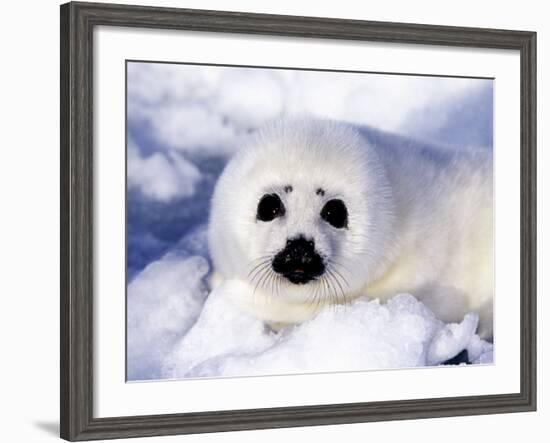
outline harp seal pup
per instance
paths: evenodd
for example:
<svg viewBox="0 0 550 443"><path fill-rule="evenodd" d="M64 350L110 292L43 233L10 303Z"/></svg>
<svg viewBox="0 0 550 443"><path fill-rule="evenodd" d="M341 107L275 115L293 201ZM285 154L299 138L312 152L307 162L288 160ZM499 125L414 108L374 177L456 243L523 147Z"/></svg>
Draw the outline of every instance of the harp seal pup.
<svg viewBox="0 0 550 443"><path fill-rule="evenodd" d="M368 131L345 124L323 120L289 121L281 120L262 129L229 162L218 181L212 198L208 238L214 269L212 285L234 285L227 293L239 307L277 329L309 319L326 305L344 303L361 296L385 300L399 293L410 292L445 322L458 322L469 311L478 312L480 320L478 332L482 338L493 339L493 206L492 151L488 149L453 150L427 146L396 136L379 134L377 143L369 142Z"/></svg>

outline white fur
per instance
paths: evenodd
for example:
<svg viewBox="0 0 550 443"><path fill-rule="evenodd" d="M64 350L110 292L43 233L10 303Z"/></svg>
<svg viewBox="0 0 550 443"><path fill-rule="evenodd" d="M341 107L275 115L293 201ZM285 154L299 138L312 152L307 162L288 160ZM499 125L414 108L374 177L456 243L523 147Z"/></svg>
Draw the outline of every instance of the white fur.
<svg viewBox="0 0 550 443"><path fill-rule="evenodd" d="M311 318L323 305L344 302L363 295L384 300L398 293L409 292L421 300L443 321L460 321L467 311L478 311L481 320L480 333L487 337L492 335L493 258L492 225L492 172L490 151L447 151L394 142L397 138L388 138L388 143L377 145L368 142L362 133L348 125L325 121L280 121L264 129L230 161L217 183L212 202L209 236L210 250L218 280L241 280L249 288L234 299L243 309L272 324L296 323ZM269 265L270 259L285 246L286 240L300 234L315 240L315 248L323 258L329 271L321 279L302 285L295 285L274 273ZM334 197L345 201L349 215L348 229L335 229L319 216L324 203ZM256 221L257 204L263 194L278 193L286 208L285 215L270 222ZM316 195L317 188L325 189L325 196ZM292 193L283 192L286 185L294 187Z"/></svg>

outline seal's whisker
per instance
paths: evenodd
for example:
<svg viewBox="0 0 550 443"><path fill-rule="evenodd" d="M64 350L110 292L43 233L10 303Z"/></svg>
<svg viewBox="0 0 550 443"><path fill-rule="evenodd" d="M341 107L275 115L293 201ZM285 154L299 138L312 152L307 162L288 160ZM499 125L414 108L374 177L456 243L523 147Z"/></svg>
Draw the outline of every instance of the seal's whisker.
<svg viewBox="0 0 550 443"><path fill-rule="evenodd" d="M271 295L273 295L275 294L277 279L278 276L277 275L271 268L270 271L270 283Z"/></svg>
<svg viewBox="0 0 550 443"><path fill-rule="evenodd" d="M325 280L323 276L318 280L317 290L316 288L319 298L323 300L324 300L326 296L326 289Z"/></svg>
<svg viewBox="0 0 550 443"><path fill-rule="evenodd" d="M330 300L331 296L331 292L328 285L327 280L325 276L323 276L322 281L322 294L321 298L323 305L324 306L331 303L327 300Z"/></svg>
<svg viewBox="0 0 550 443"><path fill-rule="evenodd" d="M263 281L268 274L269 272L269 268L264 267L260 272L261 275L260 276L257 281L256 285L255 285L253 293L256 294L257 289L262 286L263 282Z"/></svg>
<svg viewBox="0 0 550 443"><path fill-rule="evenodd" d="M339 276L342 281L343 284L349 289L350 286L347 280L337 268L335 264L331 267L331 271L332 271L338 276Z"/></svg>
<svg viewBox="0 0 550 443"><path fill-rule="evenodd" d="M254 259L250 261L250 264L252 264L258 261L263 260L267 258L271 258L273 254L267 254L262 256L261 256Z"/></svg>
<svg viewBox="0 0 550 443"><path fill-rule="evenodd" d="M337 277L330 268L327 268L327 275L330 275L338 287L344 301L346 300L345 293L344 289L343 289L342 285Z"/></svg>
<svg viewBox="0 0 550 443"><path fill-rule="evenodd" d="M348 297L345 291L343 291L342 295L344 307L345 307L351 304L351 300ZM347 280L344 279L344 282L343 282L348 288L349 290L349 283L348 285ZM341 278L343 278L342 276Z"/></svg>
<svg viewBox="0 0 550 443"><path fill-rule="evenodd" d="M261 266L257 267L255 271L250 275L250 279L252 280L258 276L258 274L259 274L265 270L270 268L271 266L272 265L268 262L264 262Z"/></svg>
<svg viewBox="0 0 550 443"><path fill-rule="evenodd" d="M329 274L327 272L324 277L326 283L327 289L327 295L330 299L332 305L335 301L335 292L333 284Z"/></svg>
<svg viewBox="0 0 550 443"><path fill-rule="evenodd" d="M314 303L316 300L318 289L318 288L319 287L315 286L312 291L308 294L307 299L308 307L312 307Z"/></svg>
<svg viewBox="0 0 550 443"><path fill-rule="evenodd" d="M249 277L257 268L262 266L271 261L271 259L270 258L266 258L261 262L257 264L252 268L248 274Z"/></svg>
<svg viewBox="0 0 550 443"><path fill-rule="evenodd" d="M315 311L318 311L319 309L319 305L321 304L322 300L322 298L320 292L320 286L321 285L317 284L315 286L315 299L316 303L315 307Z"/></svg>
<svg viewBox="0 0 550 443"><path fill-rule="evenodd" d="M268 281L270 274L270 268L266 268L266 269L262 277L259 282L259 288L266 290L266 282Z"/></svg>

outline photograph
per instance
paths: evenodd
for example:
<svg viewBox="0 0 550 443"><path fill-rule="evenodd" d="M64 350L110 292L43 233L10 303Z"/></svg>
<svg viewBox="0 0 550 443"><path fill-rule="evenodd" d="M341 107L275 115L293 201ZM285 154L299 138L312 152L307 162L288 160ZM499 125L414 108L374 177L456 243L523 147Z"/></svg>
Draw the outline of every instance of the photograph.
<svg viewBox="0 0 550 443"><path fill-rule="evenodd" d="M493 130L494 78L485 77L458 77L385 72L369 72L126 60L126 382L199 378L242 377L438 367L460 371L475 365L492 365L496 355L494 321Z"/></svg>

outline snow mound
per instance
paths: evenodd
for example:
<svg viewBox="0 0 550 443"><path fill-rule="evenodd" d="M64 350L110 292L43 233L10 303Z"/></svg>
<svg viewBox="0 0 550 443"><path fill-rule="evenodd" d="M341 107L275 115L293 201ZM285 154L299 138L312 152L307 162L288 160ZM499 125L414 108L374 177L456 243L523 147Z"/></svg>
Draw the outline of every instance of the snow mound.
<svg viewBox="0 0 550 443"><path fill-rule="evenodd" d="M192 256L183 259L168 253L165 257L148 265L128 286L127 297L127 380L161 379L160 367L165 357L171 350L179 338L190 329L200 313L208 292L202 278L209 272L209 265L204 257Z"/></svg>
<svg viewBox="0 0 550 443"><path fill-rule="evenodd" d="M492 363L492 345L475 335L478 319L476 314L468 314L460 324L446 324L436 318L430 310L410 294L398 294L383 305L377 300L358 299L348 305L328 307L310 321L275 332L259 321L243 313L231 302L232 292L238 292L242 283L235 281L225 283L210 294L195 324L174 346L163 362L162 378L173 378L268 375L397 368L439 365L466 349L471 363Z"/></svg>

